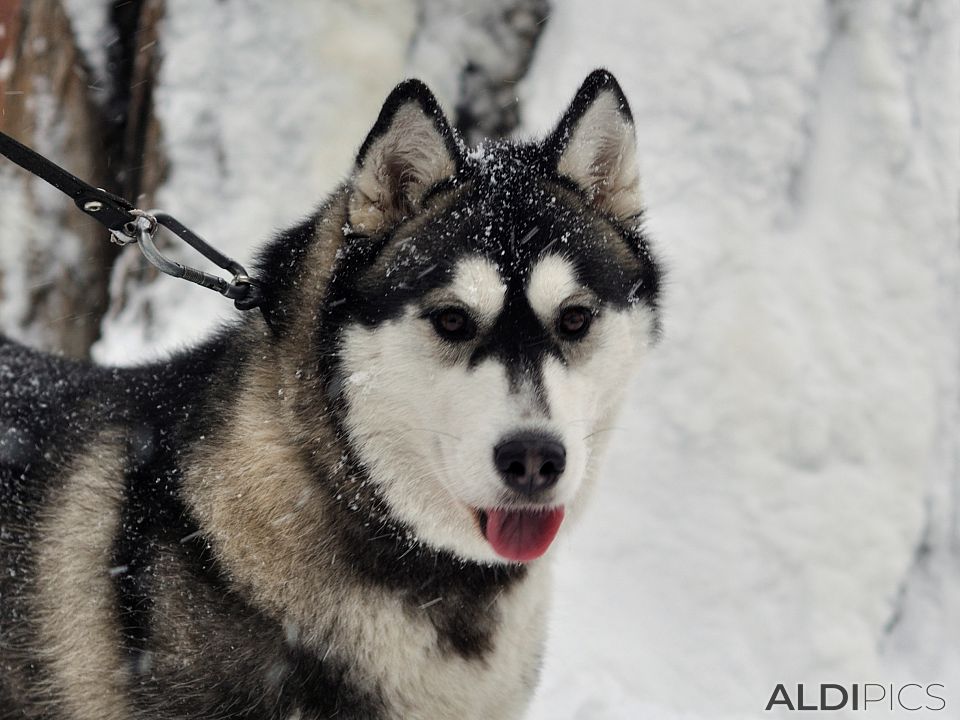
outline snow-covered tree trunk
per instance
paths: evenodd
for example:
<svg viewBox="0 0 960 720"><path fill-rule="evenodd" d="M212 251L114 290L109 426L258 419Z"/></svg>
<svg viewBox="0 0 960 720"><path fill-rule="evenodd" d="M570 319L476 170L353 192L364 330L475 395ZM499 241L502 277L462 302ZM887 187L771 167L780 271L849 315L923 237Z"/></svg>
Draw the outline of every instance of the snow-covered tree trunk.
<svg viewBox="0 0 960 720"><path fill-rule="evenodd" d="M99 334L100 323L108 303L107 281L114 252L101 227L76 211L72 202L51 187L4 161L0 166L0 328L38 346L80 357L86 356ZM0 1L0 21L3 27L0 54L0 129L33 147L98 186L110 187L109 157L102 144L103 124L89 94L90 76L78 49L66 14L59 0L36 0L21 2Z"/></svg>

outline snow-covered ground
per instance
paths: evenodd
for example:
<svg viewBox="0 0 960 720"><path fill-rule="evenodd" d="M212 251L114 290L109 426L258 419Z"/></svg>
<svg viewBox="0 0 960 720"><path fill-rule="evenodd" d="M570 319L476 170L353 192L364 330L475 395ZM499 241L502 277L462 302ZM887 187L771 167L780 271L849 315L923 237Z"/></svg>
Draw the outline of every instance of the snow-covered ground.
<svg viewBox="0 0 960 720"><path fill-rule="evenodd" d="M586 520L557 550L555 611L543 678L530 720L760 718L776 683L944 683L948 709L932 716L960 716L960 102L960 4L954 0L603 0L554 0L529 73L517 87L526 134L549 128L587 71L603 64L617 75L634 107L652 237L669 268L663 340L634 385L603 479ZM244 262L271 231L306 213L346 172L389 87L407 74L427 77L451 110L464 47L486 47L460 38L472 27L454 12L449 27L419 33L418 3L366 0L354 4L297 0L283 5L299 19L292 25L266 0L249 0L240 14L233 5L168 0L162 73L155 100L171 169L157 202ZM230 313L229 304L209 292L161 276L106 322L96 358L127 363L191 341ZM95 44L98 31L86 26L82 38Z"/></svg>

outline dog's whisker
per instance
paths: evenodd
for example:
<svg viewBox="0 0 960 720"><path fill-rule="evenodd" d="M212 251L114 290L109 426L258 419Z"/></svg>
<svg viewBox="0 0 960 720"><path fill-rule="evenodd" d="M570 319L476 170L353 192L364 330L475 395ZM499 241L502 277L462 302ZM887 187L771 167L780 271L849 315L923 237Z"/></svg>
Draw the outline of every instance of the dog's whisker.
<svg viewBox="0 0 960 720"><path fill-rule="evenodd" d="M422 427L409 427L398 430L385 431L385 430L366 433L364 437L373 437L384 436L389 438L395 433L399 439L412 432L424 432L450 438L461 442L461 437L451 433L430 428Z"/></svg>
<svg viewBox="0 0 960 720"><path fill-rule="evenodd" d="M618 426L611 426L613 427L602 428L594 431L583 438L584 441L589 439L599 434L610 432L625 430L625 428Z"/></svg>

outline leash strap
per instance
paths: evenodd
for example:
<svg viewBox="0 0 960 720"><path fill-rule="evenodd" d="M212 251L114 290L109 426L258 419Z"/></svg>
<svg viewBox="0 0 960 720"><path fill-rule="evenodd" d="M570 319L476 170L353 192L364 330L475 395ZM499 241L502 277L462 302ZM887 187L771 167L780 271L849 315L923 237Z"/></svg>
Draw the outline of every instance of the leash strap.
<svg viewBox="0 0 960 720"><path fill-rule="evenodd" d="M158 211L145 212L136 208L126 200L103 189L94 187L8 135L0 131L0 153L24 169L40 178L70 197L80 210L109 229L113 241L121 246L136 242L149 262L166 274L187 280L218 292L232 300L238 309L247 310L261 306L263 298L260 289L239 263L221 253L169 214ZM167 228L216 265L232 274L230 281L178 263L163 256L152 240L161 225Z"/></svg>

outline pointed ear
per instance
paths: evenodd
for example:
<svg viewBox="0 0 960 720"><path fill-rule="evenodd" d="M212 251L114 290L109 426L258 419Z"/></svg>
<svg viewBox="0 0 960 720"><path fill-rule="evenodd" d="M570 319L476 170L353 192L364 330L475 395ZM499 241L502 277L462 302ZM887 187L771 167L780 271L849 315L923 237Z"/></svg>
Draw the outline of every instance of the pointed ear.
<svg viewBox="0 0 960 720"><path fill-rule="evenodd" d="M460 153L456 139L436 99L427 86L418 80L407 80L398 85L387 98L377 121L359 150L352 178L352 191L349 203L349 223L360 232L367 234L386 228L419 211L422 199L431 186L454 175L459 167Z"/></svg>
<svg viewBox="0 0 960 720"><path fill-rule="evenodd" d="M634 123L628 103L616 79L607 70L595 70L586 78L556 129L544 144L558 173L570 179L583 189L594 206L620 220L627 220L640 214L642 208Z"/></svg>

